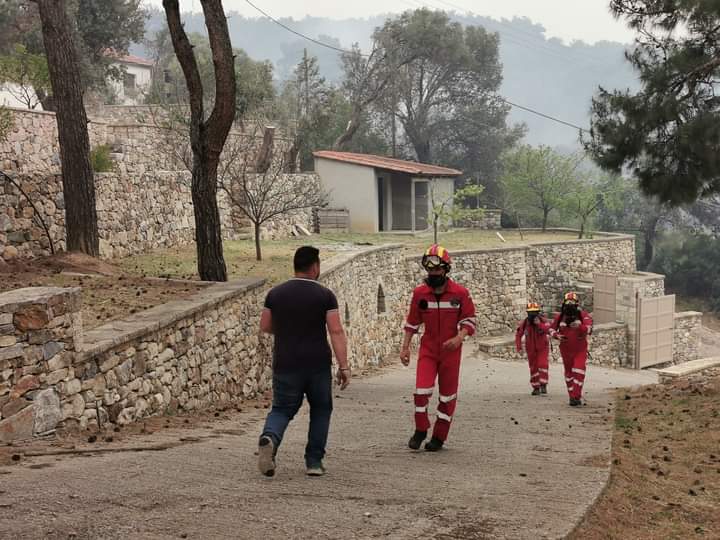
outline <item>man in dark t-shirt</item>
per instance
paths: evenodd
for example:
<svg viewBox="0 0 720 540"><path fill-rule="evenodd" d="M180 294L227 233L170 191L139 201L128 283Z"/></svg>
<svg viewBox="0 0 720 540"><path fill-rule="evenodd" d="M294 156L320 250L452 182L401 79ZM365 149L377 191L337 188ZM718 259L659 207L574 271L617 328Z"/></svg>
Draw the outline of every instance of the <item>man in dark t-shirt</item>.
<svg viewBox="0 0 720 540"><path fill-rule="evenodd" d="M259 469L265 476L273 476L276 468L275 457L287 426L299 409L305 396L310 406L310 424L305 456L308 476L322 476L325 472L323 463L332 409L332 352L327 338L328 332L338 364L338 383L343 390L349 383L351 374L347 359L347 343L339 314L337 300L334 293L317 282L320 272L319 249L305 245L297 250L294 257L295 277L271 290L266 297L260 323L261 331L274 335L273 364L273 403L259 441Z"/></svg>

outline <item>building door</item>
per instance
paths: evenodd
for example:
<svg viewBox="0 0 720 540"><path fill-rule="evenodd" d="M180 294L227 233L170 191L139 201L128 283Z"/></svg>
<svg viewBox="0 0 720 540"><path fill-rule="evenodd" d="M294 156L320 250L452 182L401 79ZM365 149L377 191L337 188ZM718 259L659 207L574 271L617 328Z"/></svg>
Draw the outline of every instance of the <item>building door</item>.
<svg viewBox="0 0 720 540"><path fill-rule="evenodd" d="M425 231L429 226L428 214L429 216L429 185L428 181L422 180L413 180L413 231Z"/></svg>
<svg viewBox="0 0 720 540"><path fill-rule="evenodd" d="M636 348L635 368L640 369L659 364L672 361L673 357L673 343L675 300L674 294L660 297L638 297L636 336L637 341Z"/></svg>
<svg viewBox="0 0 720 540"><path fill-rule="evenodd" d="M379 231L383 231L387 230L385 221L386 209L386 187L387 181L382 177L377 177L378 209L378 219Z"/></svg>
<svg viewBox="0 0 720 540"><path fill-rule="evenodd" d="M611 323L616 321L616 296L617 276L613 274L601 273L594 274L593 297L593 320L595 324Z"/></svg>

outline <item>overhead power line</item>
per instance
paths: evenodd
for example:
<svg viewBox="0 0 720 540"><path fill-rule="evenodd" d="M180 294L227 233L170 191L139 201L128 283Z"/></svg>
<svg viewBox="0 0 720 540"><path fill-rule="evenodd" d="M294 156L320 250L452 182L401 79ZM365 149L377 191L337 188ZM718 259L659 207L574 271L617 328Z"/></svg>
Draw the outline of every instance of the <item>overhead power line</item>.
<svg viewBox="0 0 720 540"><path fill-rule="evenodd" d="M314 43L320 46L345 54L356 54L356 52L344 49L319 41L293 29L279 21L251 2L251 0L245 0L246 3L270 20L284 29L299 37ZM581 133L589 130L550 115L522 105L517 104L506 99L501 96L497 96L499 100L513 107L530 113L580 131ZM360 53L364 58L370 55Z"/></svg>
<svg viewBox="0 0 720 540"><path fill-rule="evenodd" d="M564 125L578 130L581 132L588 132L589 130L547 114L525 106L514 103L500 96L497 97L503 102L514 107L550 120Z"/></svg>
<svg viewBox="0 0 720 540"><path fill-rule="evenodd" d="M279 20L273 17L249 0L245 0L247 4L260 13L265 17L281 27L299 37L326 48L345 54L357 54L358 52L334 46L330 44L322 42L299 32L286 25ZM371 55L368 55L361 52L359 54L364 57L368 57Z"/></svg>

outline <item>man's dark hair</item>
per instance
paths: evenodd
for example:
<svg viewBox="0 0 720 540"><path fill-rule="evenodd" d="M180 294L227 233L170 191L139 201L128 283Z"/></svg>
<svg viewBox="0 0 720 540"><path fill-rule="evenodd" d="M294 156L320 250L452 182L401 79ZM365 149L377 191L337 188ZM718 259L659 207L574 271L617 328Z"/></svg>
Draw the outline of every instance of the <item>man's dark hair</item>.
<svg viewBox="0 0 720 540"><path fill-rule="evenodd" d="M294 272L307 272L315 263L319 263L319 249L311 246L302 246L295 251L294 258Z"/></svg>

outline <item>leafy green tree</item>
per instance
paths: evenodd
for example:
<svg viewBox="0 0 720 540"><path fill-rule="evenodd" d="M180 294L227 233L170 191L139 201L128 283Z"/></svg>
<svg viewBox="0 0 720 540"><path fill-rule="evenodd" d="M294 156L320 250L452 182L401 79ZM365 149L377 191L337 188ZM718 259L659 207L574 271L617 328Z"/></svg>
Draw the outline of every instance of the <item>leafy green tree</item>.
<svg viewBox="0 0 720 540"><path fill-rule="evenodd" d="M644 195L635 179L619 178L613 185L613 188L605 193L598 208L597 221L598 227L602 230L637 234L638 265L640 269L646 269L651 265L662 226L671 224L674 219L674 211L666 204L660 203L656 197Z"/></svg>
<svg viewBox="0 0 720 540"><path fill-rule="evenodd" d="M374 38L390 58L403 60L390 62L401 67L394 69L393 90L398 105L395 113L419 161L428 162L441 158L435 143L454 131L463 129L464 114L471 109L477 120L503 110L497 99L497 92L502 80L502 69L498 54L498 35L486 32L483 28L452 23L446 13L424 9L405 12L397 18L388 20L383 27L376 31Z"/></svg>
<svg viewBox="0 0 720 540"><path fill-rule="evenodd" d="M709 235L700 234L696 235L689 235L675 232L664 236L658 245L657 254L650 268L653 271L664 274L666 286L671 290L677 293L703 299L708 301L711 309L716 312L720 312L720 274L716 271L720 263L720 239Z"/></svg>
<svg viewBox="0 0 720 540"><path fill-rule="evenodd" d="M22 103L29 109L34 109L41 103L41 97L51 94L50 78L46 59L44 55L30 53L23 44L15 44L13 51L9 54L0 56L0 82L11 83L6 86L7 91Z"/></svg>
<svg viewBox="0 0 720 540"><path fill-rule="evenodd" d="M166 25L155 33L153 37L146 41L155 65L152 82L145 101L150 104L171 105L186 105L189 100L188 90L183 81L183 73L175 54ZM236 101L236 119L241 121L246 115L258 112L275 98L275 92L273 81L273 69L271 63L254 61L242 49L233 49L237 88ZM211 47L207 36L197 33L187 35L192 45L204 90L203 97L206 107L211 107L215 100L214 69Z"/></svg>
<svg viewBox="0 0 720 540"><path fill-rule="evenodd" d="M639 92L600 89L592 104L592 129L586 145L600 166L613 171L629 170L638 178L643 191L673 205L691 202L720 190L720 102L716 93L717 80L720 75L720 3L706 0L611 0L610 9L617 18L624 18L637 33L635 44L626 56L639 75L642 86Z"/></svg>
<svg viewBox="0 0 720 540"><path fill-rule="evenodd" d="M517 214L523 216L525 221L533 214L539 214L539 221L543 231L547 228L550 215L563 207L566 196L575 188L578 167L581 161L577 156L564 156L545 146L535 148L528 146L522 146L504 155L504 170L500 182L501 189L505 192L504 198L512 201Z"/></svg>

